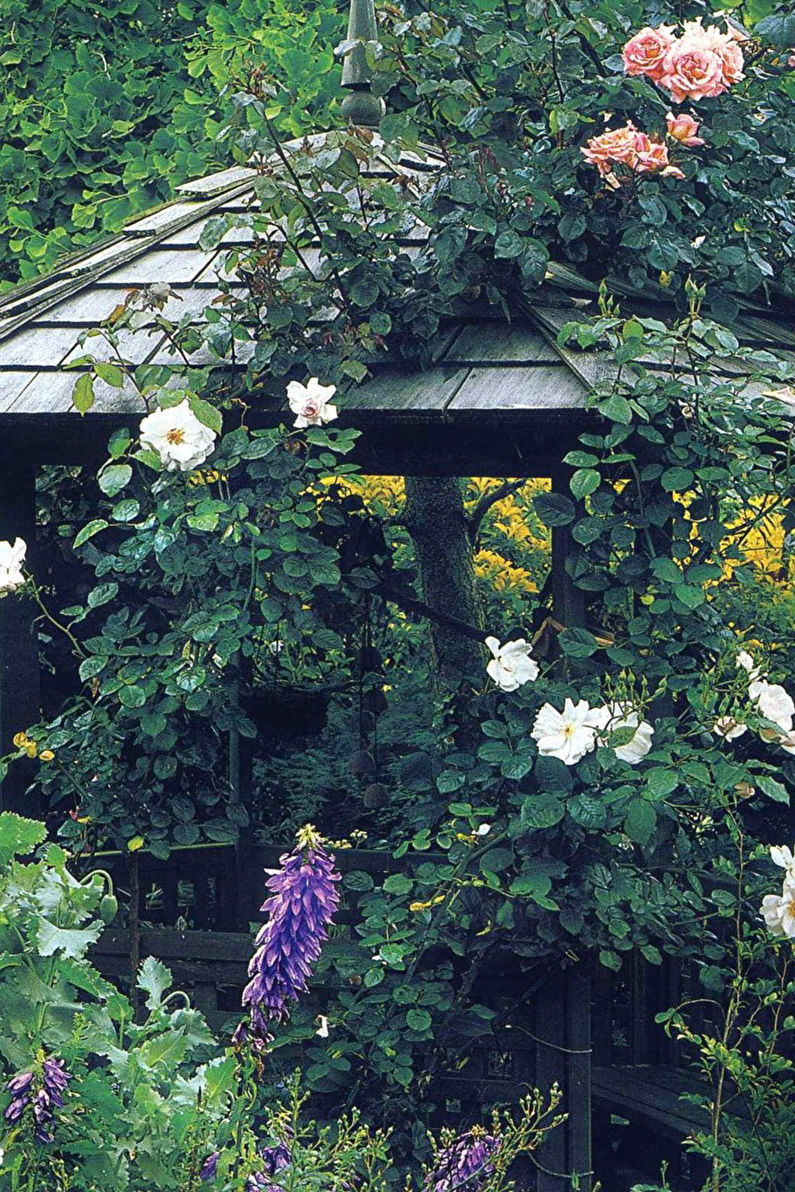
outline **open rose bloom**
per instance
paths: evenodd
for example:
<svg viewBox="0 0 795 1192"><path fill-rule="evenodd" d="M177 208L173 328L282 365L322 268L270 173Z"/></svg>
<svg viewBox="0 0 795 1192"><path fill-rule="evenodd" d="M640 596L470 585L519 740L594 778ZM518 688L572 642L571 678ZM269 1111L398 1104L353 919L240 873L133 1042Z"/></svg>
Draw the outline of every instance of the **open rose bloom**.
<svg viewBox="0 0 795 1192"><path fill-rule="evenodd" d="M216 437L215 432L199 420L192 410L187 398L177 405L165 408L160 408L143 418L140 425L140 442L142 447L156 452L165 471L189 471L198 467L211 455L215 447Z"/></svg>
<svg viewBox="0 0 795 1192"><path fill-rule="evenodd" d="M744 34L730 26L726 32L714 25L704 27L699 20L684 22L681 36L675 37L671 26L646 27L632 37L624 46L623 57L627 74L642 75L669 91L675 102L696 101L720 95L743 78L744 59L740 41L746 39ZM676 134L671 133L677 140L692 144Z"/></svg>
<svg viewBox="0 0 795 1192"><path fill-rule="evenodd" d="M669 162L668 149L664 142L651 138L636 128L632 122L628 122L624 127L607 131L589 140L581 151L587 162L595 166L601 175L609 180L614 178L614 166L622 166L633 173L657 173L678 178L684 177L682 171Z"/></svg>
<svg viewBox="0 0 795 1192"><path fill-rule="evenodd" d="M627 73L634 76L643 75L657 81L664 75L666 54L674 43L674 26L663 26L655 28L646 27L632 37L623 48L623 57Z"/></svg>
<svg viewBox="0 0 795 1192"><path fill-rule="evenodd" d="M313 377L304 385L294 380L287 385L287 394L290 410L296 415L294 426L299 429L311 426L318 426L336 419L338 415L337 408L330 402L337 390L334 385L326 386L320 384L318 378Z"/></svg>

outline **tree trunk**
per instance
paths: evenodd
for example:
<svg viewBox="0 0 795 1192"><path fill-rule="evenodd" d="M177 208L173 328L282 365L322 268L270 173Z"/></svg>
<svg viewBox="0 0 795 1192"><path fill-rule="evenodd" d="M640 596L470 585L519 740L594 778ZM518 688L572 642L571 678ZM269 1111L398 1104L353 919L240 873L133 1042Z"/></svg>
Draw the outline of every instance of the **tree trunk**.
<svg viewBox="0 0 795 1192"><path fill-rule="evenodd" d="M427 605L484 632L483 614L477 595L472 546L467 528L460 481L451 477L406 477L407 498L402 518L413 541L421 579L423 597ZM463 634L450 625L432 621L430 627L433 656L433 672L441 684L457 686L466 675L482 677L485 660L484 647L476 640Z"/></svg>

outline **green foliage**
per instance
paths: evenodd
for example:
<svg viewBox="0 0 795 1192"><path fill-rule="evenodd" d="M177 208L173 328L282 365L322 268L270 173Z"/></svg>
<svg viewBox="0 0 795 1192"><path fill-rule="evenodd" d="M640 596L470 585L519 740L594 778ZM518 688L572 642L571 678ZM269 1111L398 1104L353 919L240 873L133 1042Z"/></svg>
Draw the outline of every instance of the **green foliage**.
<svg viewBox="0 0 795 1192"><path fill-rule="evenodd" d="M289 1077L269 1104L261 1096L262 1064L220 1046L181 991L169 991L172 976L159 961L147 957L138 973L138 989L146 995L146 1013L137 1019L131 1002L100 975L87 954L104 927L96 917L106 886L106 876L96 872L79 881L71 875L65 851L46 845L38 860L11 859L29 853L43 837L42 825L5 814L0 821L0 951L0 1072L4 1085L13 1074L31 1071L39 1082L45 1057L62 1061L70 1077L62 1106L54 1105L51 1142L36 1141L32 1105L28 1104L16 1122L2 1122L0 1184L5 1192L150 1192L167 1187L175 1192L200 1192L204 1160L215 1153L218 1167L210 1182L217 1192L243 1192L251 1173L264 1173L262 1147L288 1142L290 1161L271 1186L290 1192L355 1186L363 1192L383 1192L397 1184L406 1167L391 1154L388 1133L365 1125L356 1110L338 1115L333 1124L319 1125L303 1115L306 1098L296 1074ZM557 1089L546 1099L536 1092L521 1099L515 1113L496 1112L490 1126L502 1141L495 1170L483 1184L484 1192L511 1192L514 1185L509 1173L516 1156L530 1152L561 1119ZM5 1111L12 1097L5 1088L0 1097ZM441 1145L449 1144L453 1132L442 1132ZM424 1174L406 1188L425 1186Z"/></svg>
<svg viewBox="0 0 795 1192"><path fill-rule="evenodd" d="M78 881L69 871L67 854L55 845L44 846L39 860L23 862L12 857L29 854L43 838L43 826L5 813L0 819L0 964L0 1067L6 1080L17 1071L36 1070L45 1054L62 1058L72 1078L62 1111L56 1109L55 1144L37 1146L32 1140L32 1118L28 1111L15 1126L4 1123L2 1186L10 1192L36 1187L73 1192L150 1192L154 1185L195 1189L195 1175L213 1129L226 1120L235 1093L234 1062L220 1053L200 1014L186 1006L184 995L165 997L171 976L144 963L139 982L148 995L146 1019L136 1024L130 1001L98 973L87 954L104 927L97 915L107 889L105 876L97 873Z"/></svg>
<svg viewBox="0 0 795 1192"><path fill-rule="evenodd" d="M795 1021L790 1013L795 985L792 976L792 940L775 940L758 921L758 905L775 883L761 849L752 849L734 824L736 852L717 867L715 882L707 897L707 914L728 943L723 963L700 966L701 987L680 1005L657 1016L669 1035L679 1040L687 1055L694 1056L707 1092L691 1098L707 1111L710 1129L698 1132L687 1147L709 1160L712 1171L709 1187L720 1192L740 1192L751 1187L760 1192L785 1192L791 1185L795 1148L792 1142L795 1119L795 1065L790 1048Z"/></svg>
<svg viewBox="0 0 795 1192"><path fill-rule="evenodd" d="M223 774L227 736L234 731L251 738L256 729L246 712L259 689L279 690L259 659L280 635L313 643L316 676L321 654L340 655L340 633L324 627L315 606L342 581L337 543L343 521L333 501L320 502L310 487L317 476L350 468L341 461L353 443L351 432L314 433L314 451L294 450L292 438L240 428L221 437L214 459L216 471L193 482L167 473L155 481L146 453L133 451L129 437L115 436L110 460L99 474L101 516L75 537L83 574L95 575L83 602L61 610L66 639L77 651L76 689L80 691L48 724L31 730L34 739L47 742L56 759L41 769L40 782L54 800L76 800L84 828L72 821L71 834L111 840L123 848L141 835L155 855L167 857L170 844L232 841L249 818Z"/></svg>
<svg viewBox="0 0 795 1192"><path fill-rule="evenodd" d="M327 0L308 9L289 0L241 0L221 6L206 0L182 0L176 5L153 0L113 0L98 7L83 0L42 0L32 8L18 0L2 0L0 18L7 35L2 57L3 81L0 102L0 278L33 277L70 249L93 242L100 232L116 232L130 216L172 196L174 185L225 165L226 154L217 143L228 113L224 94L232 80L254 70L272 82L272 117L282 131L293 136L330 119L329 108L336 91L337 72L332 69L332 48L341 31L335 5Z"/></svg>

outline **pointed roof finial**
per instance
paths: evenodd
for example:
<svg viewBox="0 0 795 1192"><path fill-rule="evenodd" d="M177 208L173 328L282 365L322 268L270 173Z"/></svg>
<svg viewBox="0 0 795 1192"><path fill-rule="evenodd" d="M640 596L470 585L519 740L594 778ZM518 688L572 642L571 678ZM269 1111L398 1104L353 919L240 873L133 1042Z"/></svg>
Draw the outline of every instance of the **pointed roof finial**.
<svg viewBox="0 0 795 1192"><path fill-rule="evenodd" d="M341 109L349 123L369 127L378 127L385 110L384 100L373 95L370 89L371 75L364 42L377 42L378 36L374 0L351 0L347 37L349 41L356 40L360 42L345 54L342 72L342 85L351 91L342 102Z"/></svg>

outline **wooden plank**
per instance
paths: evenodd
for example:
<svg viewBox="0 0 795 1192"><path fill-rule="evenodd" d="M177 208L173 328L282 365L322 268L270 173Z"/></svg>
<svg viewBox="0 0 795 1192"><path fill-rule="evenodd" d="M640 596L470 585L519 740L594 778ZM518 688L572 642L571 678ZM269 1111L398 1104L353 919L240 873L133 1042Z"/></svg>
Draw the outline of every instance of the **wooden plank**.
<svg viewBox="0 0 795 1192"><path fill-rule="evenodd" d="M166 235L159 243L162 249L175 249L199 247L200 238L211 217L207 217L189 225L183 229ZM220 243L225 246L248 246L254 241L254 230L250 227L242 226L232 228L227 232Z"/></svg>
<svg viewBox="0 0 795 1192"><path fill-rule="evenodd" d="M193 216L200 217L212 208L213 204L185 201L177 201L168 204L126 225L124 229L124 235L134 237L165 232L177 226L181 226Z"/></svg>
<svg viewBox="0 0 795 1192"><path fill-rule="evenodd" d="M157 282L172 284L192 281L204 271L212 257L212 253L200 249L190 252L175 250L162 250L158 248L139 255L103 277L103 284L124 286L128 288L147 286Z"/></svg>
<svg viewBox="0 0 795 1192"><path fill-rule="evenodd" d="M82 345L76 342L81 330L72 328L70 332L74 346L61 363L65 366L76 360L89 356L101 361L116 360L118 356L137 365L148 361L159 348L167 341L160 328L149 324L136 330L126 329L116 333L119 341L115 348L104 335L90 335ZM0 344L0 359L2 359L2 348Z"/></svg>
<svg viewBox="0 0 795 1192"><path fill-rule="evenodd" d="M93 253L85 254L68 265L64 266L63 271L67 276L76 277L91 273L97 268L101 267L111 268L115 262L121 263L146 251L149 243L156 243L155 236L148 241L121 236L110 244L103 247Z"/></svg>
<svg viewBox="0 0 795 1192"><path fill-rule="evenodd" d="M544 1093L556 1082L565 1095L560 1109L567 1112L566 1031L564 976L559 973L550 975L550 981L536 994L535 1007L534 1034L537 1040L535 1074L535 1083ZM568 1154L566 1122L545 1138L537 1153L539 1167L536 1192L563 1192L572 1185L567 1176Z"/></svg>
<svg viewBox="0 0 795 1192"><path fill-rule="evenodd" d="M680 1099L682 1093L704 1091L697 1081L680 1073L675 1073L676 1083L672 1085L665 1070L653 1066L632 1068L622 1067L614 1068L595 1066L593 1070L593 1097L613 1112L619 1113L632 1121L649 1125L658 1133L678 1141L698 1130L708 1128L708 1114L698 1106Z"/></svg>
<svg viewBox="0 0 795 1192"><path fill-rule="evenodd" d="M520 365L558 362L559 358L538 330L526 323L510 324L473 323L464 326L444 357L446 363L475 365L489 363L508 365Z"/></svg>
<svg viewBox="0 0 795 1192"><path fill-rule="evenodd" d="M0 372L0 413L7 413L25 389L36 376L35 370Z"/></svg>
<svg viewBox="0 0 795 1192"><path fill-rule="evenodd" d="M256 171L250 167L242 166L236 166L181 184L175 188L177 192L204 197L213 197L242 182L253 180L256 176Z"/></svg>
<svg viewBox="0 0 795 1192"><path fill-rule="evenodd" d="M38 609L29 595L11 593L0 600L0 755L13 751L12 739L16 733L32 726L40 717L38 645L34 619ZM13 542L18 536L27 543L26 565L35 572L36 558L36 500L35 495L36 461L19 453L14 444L6 442L5 452L0 458L0 540ZM12 766L0 785L0 804L4 809L35 817L41 810L39 796L27 794L27 789L35 775L38 764L26 758Z"/></svg>
<svg viewBox="0 0 795 1192"><path fill-rule="evenodd" d="M377 411L385 416L398 418L409 413L441 417L445 409L467 378L468 370L462 367L450 370L436 367L424 372L414 370L386 369L378 374L374 379L351 390L345 396L345 411Z"/></svg>
<svg viewBox="0 0 795 1192"><path fill-rule="evenodd" d="M577 1175L579 1192L591 1192L593 1172L591 1129L592 1118L591 1049L591 987L586 965L582 963L566 974L566 1041L569 1049L567 1071L567 1090L569 1118L567 1123L568 1165L569 1171ZM601 1007L603 1013L607 1008Z"/></svg>
<svg viewBox="0 0 795 1192"><path fill-rule="evenodd" d="M580 381L560 364L534 367L487 367L471 369L468 376L448 404L447 411L450 415L479 413L487 411L493 414L538 410L551 411L580 409L584 406L586 391Z"/></svg>
<svg viewBox="0 0 795 1192"><path fill-rule="evenodd" d="M532 315L553 348L564 362L588 389L614 375L618 367L611 352L596 349L582 350L560 347L557 342L557 335L563 326L572 321L588 321L589 312L577 307L556 307L533 305Z"/></svg>
<svg viewBox="0 0 795 1192"><path fill-rule="evenodd" d="M774 348L778 346L785 348L795 348L795 329L790 320L786 321L756 315L741 316L732 323L731 328L741 340Z"/></svg>
<svg viewBox="0 0 795 1192"><path fill-rule="evenodd" d="M60 372L40 372L35 375L7 412L14 416L34 414L43 415L74 412L72 400L73 390L80 374L79 370L67 370ZM107 413L127 414L132 413L145 413L145 407L140 395L130 380L125 378L124 388L114 388L101 381L94 380L95 403L88 415ZM83 417L75 412L77 418Z"/></svg>
<svg viewBox="0 0 795 1192"><path fill-rule="evenodd" d="M124 303L131 287L118 285L109 286L99 283L86 288L57 307L36 319L37 325L44 326L69 324L79 327L96 327L108 318L117 305ZM212 285L203 287L188 283L175 286L175 294L167 302L162 314L168 319L177 320L185 313L201 313L210 302L217 291Z"/></svg>
<svg viewBox="0 0 795 1192"><path fill-rule="evenodd" d="M34 323L22 328L15 334L0 342L0 369L5 370L16 368L20 366L24 369L58 365L67 355L76 342L78 332L68 327L39 327Z"/></svg>

